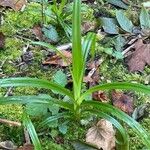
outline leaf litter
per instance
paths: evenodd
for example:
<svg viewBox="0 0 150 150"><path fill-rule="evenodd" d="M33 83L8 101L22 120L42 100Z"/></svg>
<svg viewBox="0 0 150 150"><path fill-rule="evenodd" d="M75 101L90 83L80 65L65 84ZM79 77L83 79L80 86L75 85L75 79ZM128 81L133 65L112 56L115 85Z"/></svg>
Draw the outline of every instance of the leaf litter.
<svg viewBox="0 0 150 150"><path fill-rule="evenodd" d="M98 149L102 148L104 150L114 150L115 146L115 132L111 123L108 121L104 119L101 119L96 125L88 129L86 136L86 142L90 144L95 145Z"/></svg>
<svg viewBox="0 0 150 150"><path fill-rule="evenodd" d="M131 56L131 57L128 62L129 71L134 72L138 71L142 72L144 69L146 65L150 65L150 44L145 44L143 43L143 39L138 39L135 43L134 48L135 50Z"/></svg>

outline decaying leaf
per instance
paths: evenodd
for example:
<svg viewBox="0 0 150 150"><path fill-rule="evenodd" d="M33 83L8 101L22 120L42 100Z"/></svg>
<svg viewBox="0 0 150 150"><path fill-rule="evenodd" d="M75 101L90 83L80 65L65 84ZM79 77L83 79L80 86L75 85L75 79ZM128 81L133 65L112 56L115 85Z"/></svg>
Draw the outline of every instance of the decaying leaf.
<svg viewBox="0 0 150 150"><path fill-rule="evenodd" d="M16 150L17 149L17 145L16 147L12 141L3 141L5 142L0 142L0 148L8 150Z"/></svg>
<svg viewBox="0 0 150 150"><path fill-rule="evenodd" d="M33 34L35 35L38 40L42 40L43 35L41 26L39 25L35 25L32 30Z"/></svg>
<svg viewBox="0 0 150 150"><path fill-rule="evenodd" d="M88 72L88 75L84 77L84 82L89 84L89 87L95 86L95 85L99 84L100 77L99 72L99 67L102 61L102 60L99 59L99 60L89 62L87 66L87 70L91 70ZM104 91L97 91L93 93L92 94L92 98L95 100L106 102L107 102L108 99Z"/></svg>
<svg viewBox="0 0 150 150"><path fill-rule="evenodd" d="M20 10L26 5L27 1L25 0L0 0L0 6L9 7L17 11Z"/></svg>
<svg viewBox="0 0 150 150"><path fill-rule="evenodd" d="M5 44L5 37L3 33L1 31L0 34L0 49L3 49Z"/></svg>
<svg viewBox="0 0 150 150"><path fill-rule="evenodd" d="M85 33L90 32L88 31L93 31L96 27L96 22L95 21L91 22L89 21L87 21L83 23L82 26L82 32Z"/></svg>
<svg viewBox="0 0 150 150"><path fill-rule="evenodd" d="M149 105L147 104L143 104L138 107L136 108L135 109L133 113L132 116L135 120L139 120L141 118L145 115L145 112Z"/></svg>
<svg viewBox="0 0 150 150"><path fill-rule="evenodd" d="M125 112L130 115L133 111L133 101L131 97L127 95L122 92L117 92L114 90L113 89L111 96L112 94L112 101L113 105Z"/></svg>
<svg viewBox="0 0 150 150"><path fill-rule="evenodd" d="M102 148L104 150L112 150L115 146L115 132L111 123L108 121L104 119L101 119L97 124L89 129L86 135L86 142L90 144L95 145L98 149Z"/></svg>
<svg viewBox="0 0 150 150"><path fill-rule="evenodd" d="M56 54L48 58L44 61L43 62L42 64L45 65L56 65L64 67L69 66L71 64L72 56L71 52L64 50L61 51L61 52L64 56L66 58L66 62L59 54Z"/></svg>
<svg viewBox="0 0 150 150"><path fill-rule="evenodd" d="M135 50L133 53L131 58L128 63L129 69L129 71L133 72L137 71L141 71L141 72L143 71L146 64L149 65L150 65L150 44L144 44L142 39L138 39L134 46Z"/></svg>

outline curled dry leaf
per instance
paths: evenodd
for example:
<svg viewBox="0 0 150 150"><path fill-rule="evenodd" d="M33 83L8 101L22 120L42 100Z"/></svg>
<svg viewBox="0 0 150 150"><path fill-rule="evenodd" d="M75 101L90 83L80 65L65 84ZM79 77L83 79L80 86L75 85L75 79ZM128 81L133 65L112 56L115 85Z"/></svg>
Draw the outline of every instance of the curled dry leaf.
<svg viewBox="0 0 150 150"><path fill-rule="evenodd" d="M101 119L97 124L89 129L86 135L86 142L90 144L95 145L98 149L102 148L104 150L113 150L115 146L115 132L111 123L108 121L104 119Z"/></svg>
<svg viewBox="0 0 150 150"><path fill-rule="evenodd" d="M112 96L112 101L113 105L120 109L126 113L130 115L131 113L132 115L133 109L133 101L131 97L121 92L116 92L114 89L111 94Z"/></svg>
<svg viewBox="0 0 150 150"><path fill-rule="evenodd" d="M58 54L52 56L48 58L44 61L43 62L42 64L45 65L56 65L60 66L65 67L70 65L72 61L72 56L71 52L64 50L61 51L61 52L66 59L66 61Z"/></svg>
<svg viewBox="0 0 150 150"><path fill-rule="evenodd" d="M5 44L5 37L3 33L1 31L0 34L0 49L3 49Z"/></svg>
<svg viewBox="0 0 150 150"><path fill-rule="evenodd" d="M26 5L27 1L25 0L0 0L0 6L9 7L17 11L20 10Z"/></svg>
<svg viewBox="0 0 150 150"><path fill-rule="evenodd" d="M138 39L134 46L135 50L133 53L131 58L128 63L129 69L129 71L133 72L137 71L141 71L141 72L143 71L146 64L149 65L150 65L150 44L144 44L142 39Z"/></svg>

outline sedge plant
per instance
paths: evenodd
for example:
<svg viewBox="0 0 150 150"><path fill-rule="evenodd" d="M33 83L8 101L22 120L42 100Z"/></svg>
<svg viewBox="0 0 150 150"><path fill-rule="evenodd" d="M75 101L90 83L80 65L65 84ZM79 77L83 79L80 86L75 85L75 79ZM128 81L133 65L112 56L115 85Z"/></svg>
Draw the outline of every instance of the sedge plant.
<svg viewBox="0 0 150 150"><path fill-rule="evenodd" d="M134 130L134 131L139 137L149 150L150 148L150 136L148 132L143 129L141 125L132 118L117 108L109 104L93 101L91 98L87 101L85 100L88 95L96 91L100 90L123 89L129 90L133 90L147 94L150 94L150 87L143 85L139 84L122 82L108 83L95 86L91 88L84 92L82 89L83 77L85 73L85 68L87 57L92 46L95 36L93 33L89 33L83 41L83 43L81 39L81 0L74 0L72 30L72 66L69 67L71 72L73 83L73 90L67 89L53 82L41 79L25 77L11 78L6 78L0 79L0 87L33 87L40 88L57 91L60 94L69 96L70 101L65 101L55 98L49 98L45 95L41 96L35 95L13 96L4 97L0 97L0 105L13 104L23 104L34 103L51 105L54 104L59 105L64 111L53 116L50 116L41 122L41 127L61 118L72 121L74 118L74 121L79 121L87 115L97 115L97 117L105 118L113 124L117 131L116 140L116 145L119 150L129 150L129 142L128 135L121 123L124 122ZM32 123L29 115L24 111L23 118L23 124L27 129L30 135L32 141L36 150L41 150L42 148L34 127ZM55 50L65 59L65 57L54 47L46 43L42 42L32 42L33 44L37 44Z"/></svg>

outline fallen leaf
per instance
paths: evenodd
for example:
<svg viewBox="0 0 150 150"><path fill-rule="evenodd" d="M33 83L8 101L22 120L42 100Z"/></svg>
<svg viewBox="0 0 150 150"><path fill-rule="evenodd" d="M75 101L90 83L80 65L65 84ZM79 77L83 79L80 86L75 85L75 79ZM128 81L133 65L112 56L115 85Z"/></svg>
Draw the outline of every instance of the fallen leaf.
<svg viewBox="0 0 150 150"><path fill-rule="evenodd" d="M126 113L130 115L133 111L133 102L131 97L121 92L116 92L114 89L111 94L112 96L112 102L114 106L120 109Z"/></svg>
<svg viewBox="0 0 150 150"><path fill-rule="evenodd" d="M71 52L64 50L61 51L61 52L66 59L66 61L58 54L56 54L52 56L51 56L44 61L43 62L42 64L45 65L56 65L64 67L69 66L71 64L72 56Z"/></svg>
<svg viewBox="0 0 150 150"><path fill-rule="evenodd" d="M111 123L108 121L104 119L101 119L97 124L89 129L86 135L86 142L90 144L95 145L98 149L102 148L104 150L110 150L114 149L115 145L115 132Z"/></svg>
<svg viewBox="0 0 150 150"><path fill-rule="evenodd" d="M43 36L42 29L40 25L35 25L32 30L33 34L35 35L38 40L42 40Z"/></svg>
<svg viewBox="0 0 150 150"><path fill-rule="evenodd" d="M100 77L99 72L99 67L102 61L102 60L99 59L99 60L89 62L87 65L87 70L90 70L87 76L85 76L83 80L84 80L84 82L89 84L89 87L95 86L95 85L99 84ZM97 91L92 93L92 97L95 101L96 100L104 102L107 102L108 99L104 91Z"/></svg>
<svg viewBox="0 0 150 150"><path fill-rule="evenodd" d="M0 6L9 7L15 10L15 11L19 11L20 10L26 5L27 1L25 0L0 0Z"/></svg>
<svg viewBox="0 0 150 150"><path fill-rule="evenodd" d="M150 65L150 44L144 44L142 39L138 39L138 40L135 44L134 49L135 47L135 50L132 55L131 59L128 61L129 71L133 72L137 71L141 71L141 72L143 71L146 64L149 65Z"/></svg>
<svg viewBox="0 0 150 150"><path fill-rule="evenodd" d="M17 150L34 150L34 148L32 144L24 144L24 145L18 148Z"/></svg>
<svg viewBox="0 0 150 150"><path fill-rule="evenodd" d="M85 33L90 32L88 31L93 31L96 27L96 22L95 21L91 22L92 21L87 21L83 23L82 26L82 32Z"/></svg>
<svg viewBox="0 0 150 150"><path fill-rule="evenodd" d="M9 150L13 150L17 149L17 145L16 147L12 141L3 141L5 142L0 142L0 148L6 149Z"/></svg>
<svg viewBox="0 0 150 150"><path fill-rule="evenodd" d="M1 31L0 34L0 49L3 49L5 44L5 37L3 33Z"/></svg>
<svg viewBox="0 0 150 150"><path fill-rule="evenodd" d="M141 118L145 115L145 112L149 105L147 104L143 104L141 105L136 108L135 109L132 115L132 118L136 119L134 120L139 120Z"/></svg>

